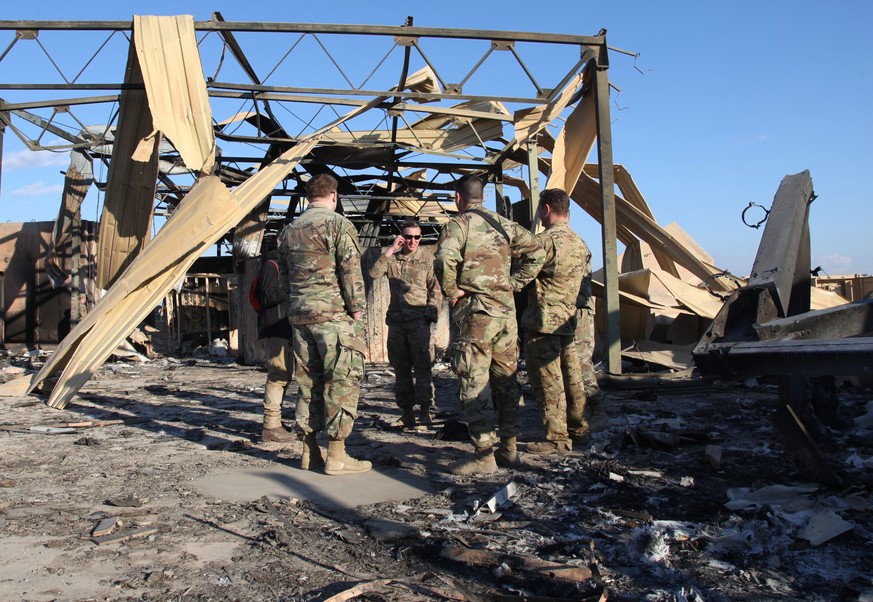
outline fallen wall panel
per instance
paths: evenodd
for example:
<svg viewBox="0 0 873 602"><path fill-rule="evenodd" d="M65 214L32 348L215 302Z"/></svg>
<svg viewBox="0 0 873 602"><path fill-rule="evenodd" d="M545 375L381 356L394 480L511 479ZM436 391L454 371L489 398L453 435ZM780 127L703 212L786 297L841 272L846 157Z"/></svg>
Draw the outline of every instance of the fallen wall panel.
<svg viewBox="0 0 873 602"><path fill-rule="evenodd" d="M154 121L154 126L170 139L188 168L203 173L212 173L215 157L215 143L212 121L212 115L195 34L193 17L189 15L168 17L148 16L134 16L134 41Z"/></svg>
<svg viewBox="0 0 873 602"><path fill-rule="evenodd" d="M146 91L138 88L144 83L135 47L131 43L125 77L125 83L132 87L122 90L118 121L108 173L106 194L101 218L97 263L98 267L97 286L102 289L108 289L148 243L159 167L157 146L160 140L160 134L149 139L150 149L145 161L130 160L141 141L153 131L153 122Z"/></svg>

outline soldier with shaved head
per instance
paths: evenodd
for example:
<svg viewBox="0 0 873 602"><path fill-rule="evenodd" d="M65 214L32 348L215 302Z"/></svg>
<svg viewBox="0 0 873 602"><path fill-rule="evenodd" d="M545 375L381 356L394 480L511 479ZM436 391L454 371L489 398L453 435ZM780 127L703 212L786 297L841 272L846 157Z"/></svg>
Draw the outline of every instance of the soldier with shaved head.
<svg viewBox="0 0 873 602"><path fill-rule="evenodd" d="M536 276L544 260L544 252L531 233L519 225L483 206L483 181L475 175L465 175L456 182L455 198L459 214L447 223L440 237L435 262L435 272L445 295L452 303L453 340L452 345L452 366L459 380L460 398L475 450L471 458L452 467L456 474L491 473L498 470L498 465L511 466L518 464L516 438L520 431L519 408L520 392L517 380L517 326L513 293L519 291ZM495 422L493 413L494 407L498 414ZM492 449L499 440L497 453Z"/></svg>
<svg viewBox="0 0 873 602"><path fill-rule="evenodd" d="M308 470L322 470L329 475L342 475L369 471L372 463L352 458L345 453L345 440L351 433L356 416L361 382L364 370L365 338L362 317L366 300L360 260L361 250L356 231L351 222L335 211L338 199L337 180L327 173L313 176L307 186L308 208L279 234L279 261L283 284L288 290L289 317L293 330L293 349L297 367L298 394L296 415L298 428L302 431L304 445L300 468ZM315 438L322 429L328 433L328 453L326 461Z"/></svg>

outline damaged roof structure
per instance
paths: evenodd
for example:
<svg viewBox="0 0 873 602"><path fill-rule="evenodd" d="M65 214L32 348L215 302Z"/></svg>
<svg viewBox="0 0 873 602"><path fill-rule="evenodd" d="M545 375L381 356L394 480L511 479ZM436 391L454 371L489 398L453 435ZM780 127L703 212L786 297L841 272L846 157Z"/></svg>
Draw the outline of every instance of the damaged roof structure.
<svg viewBox="0 0 873 602"><path fill-rule="evenodd" d="M70 242L85 194L95 185L105 193L97 243L95 284L107 293L87 313L72 303L71 330L29 385L28 393L59 372L48 405L62 408L112 352L129 335L213 244L230 245L236 265L261 253L266 238L304 209L304 184L313 174L329 172L340 180L340 210L354 222L364 246L376 247L395 236L399 220L416 216L431 239L455 209L450 195L454 178L475 171L494 185L496 210L533 227L541 175L547 187L559 187L601 225L604 265L595 285L607 372L621 374L621 354L677 370L691 371L691 351L731 293L747 283L714 266L712 258L676 224L661 227L627 169L612 159L606 31L584 36L414 27L410 17L403 27L229 22L215 12L211 21L195 22L191 16L135 16L132 22L0 22L0 30L11 34L0 64L39 58L53 69L28 71L25 81L1 83L0 121L30 148L70 153L63 197L44 265L55 281L76 291L79 276L57 259L57 250ZM61 68L55 36L92 49L75 74ZM818 291L804 309L785 307L773 317L840 304L842 300ZM112 115L103 125L87 124L97 107ZM798 267L796 286L810 288ZM115 81L98 79L106 71L119 73ZM354 56L339 56L338 47L355 49ZM105 181L97 181L95 165L106 172ZM620 266L616 243L625 247ZM164 222L151 238L157 217ZM587 162L596 146L597 163Z"/></svg>
<svg viewBox="0 0 873 602"><path fill-rule="evenodd" d="M397 217L414 216L437 225L454 211L449 193L456 175L474 170L495 184L497 209L510 215L509 188L525 201L521 221L531 221L538 196L540 172L548 177L546 186L566 188L577 203L603 225L606 360L612 373L621 372L617 240L639 258L648 250L668 277L686 273L720 291L733 288L693 245L682 244L682 233L659 227L626 169L613 165L609 120L608 48L605 33L583 36L416 28L410 21L403 27L225 22L217 12L209 22L194 22L191 17L134 17L133 22L0 22L0 30L13 34L0 64L35 54L54 68L30 72L38 81L1 84L7 98L0 105L2 122L32 149L71 150L71 161L53 243L57 246L70 237L69 226L94 178L94 163L108 164L99 239L96 284L108 292L87 316L73 315L74 328L32 385L62 370L49 404L62 407L109 353L144 317L205 250L219 241L232 241L237 260L257 255L272 214L293 218L301 209L301 193L307 177L327 170L339 178L343 212L357 224L363 244L377 245L393 235ZM102 41L75 75L64 72L53 57L49 36L79 37L97 31ZM92 80L99 64L125 50L127 66L116 65L121 81ZM332 40L353 37L358 53L351 59L358 77L332 51ZM78 114L97 105L114 116L103 126L88 125ZM471 66L446 63L441 54L460 45ZM496 61L502 76L484 85L481 73ZM67 276L49 251L46 263L61 281ZM167 219L152 240L149 233L156 215ZM528 55L549 70L539 75ZM596 144L598 162L585 164ZM613 194L616 183L627 198Z"/></svg>
<svg viewBox="0 0 873 602"><path fill-rule="evenodd" d="M316 24L227 22L216 12L212 19L138 16L123 22L0 21L0 131L14 134L31 149L70 153L59 211L43 263L57 285L81 292L79 267L58 252L80 236L81 204L96 187L103 196L93 279L105 293L93 308L72 304L72 329L18 395L59 374L47 403L62 410L124 339L212 246L232 252L235 266L258 254L280 226L305 209L304 184L314 174L329 172L340 180L340 209L356 226L363 244L376 248L393 238L405 218L416 217L430 242L454 211L452 183L461 173L478 172L492 184L497 210L531 226L540 186L564 188L584 211L601 224L604 266L595 283L608 372L620 375L622 356L671 368L683 376L696 369L714 377L778 376L778 409L772 420L804 476L832 487L846 485L813 443L807 375L865 374L871 360L869 301L843 307L842 300L809 288L809 205L814 196L809 172L787 176L778 190L749 280L727 274L678 224L660 225L628 170L611 156L609 54L605 31L589 36L423 28ZM495 576L532 590L548 580L554 591L580 593L580 585L597 578L589 599L603 599L591 531L599 532L599 556L613 552L613 578L627 557L645 566L668 567L707 547L714 584L729 572L739 584L746 580L742 555L767 556L774 570L762 573L777 592L797 592L778 572L780 557L799 559L798 537L816 548L843 534L862 538L871 502L863 483L832 497L809 485L767 487L745 478L761 463L765 480L776 481L784 471L777 454L758 440L760 408L710 379L692 384L670 382L656 393L615 392L622 424L593 443L590 454L534 464L535 470L500 487L486 502L470 482L434 494L412 506L392 505L392 521L358 521L377 542L400 542L382 566L393 566L410 547L425 556L441 537L440 562L487 566ZM55 423L44 408L15 407L22 423L31 412L66 433L146 422L156 436L201 442L195 457L246 448L246 441L223 441L215 432L244 432L255 374L224 374L214 365L201 378L175 384L155 365L136 375L121 369L83 400L94 421ZM421 442L379 427L392 417L383 409L369 409L373 435L364 448L377 465L438 475L445 440ZM331 520L330 536L362 548L360 530L316 507L269 501L267 489L261 501L238 507L258 523L257 511L269 516L276 539L311 537L316 521ZM146 518L137 530L98 525L90 535L98 546L169 533ZM713 526L668 520L692 498L719 520ZM185 468L169 467L163 481L182 481L197 473L206 491L217 480L187 466L190 450L185 450ZM476 536L505 537L508 530L518 540L500 553L476 548ZM112 408L118 399L164 396L141 414ZM561 564L533 557L529 542L545 533ZM398 585L372 578L336 595L338 600ZM864 583L862 545L846 566L846 583ZM479 599L455 582L429 586L450 599ZM364 389L387 398L391 381L372 369ZM2 72L5 66L28 61L39 65L14 82ZM58 54L71 46L89 49L72 71ZM263 472L288 478L288 469L269 455ZM196 520L228 533L229 514ZM161 403L186 416L187 431L166 418ZM437 382L443 401L454 395L447 369ZM775 539L759 509L766 507L780 528ZM228 410L221 416L201 412L205 400ZM850 468L856 473L870 465L853 451ZM727 490L728 504L718 501L725 481L749 485ZM141 379L140 396L126 392L127 379ZM81 475L94 472L77 458L69 461ZM747 385L768 402L768 384ZM811 573L818 557L809 553L800 566ZM682 587L683 599L700 599L695 586ZM666 397L654 412L643 395ZM851 435L826 448L833 459ZM5 430L51 433L18 423ZM175 528L186 537L196 530L191 521ZM860 425L869 430L873 415L869 408ZM585 523L590 549L576 531ZM135 462L135 445L121 453ZM721 522L722 505L735 514ZM178 495L163 482L161 495ZM172 569L155 578L172 581ZM249 585L234 575L234 588Z"/></svg>

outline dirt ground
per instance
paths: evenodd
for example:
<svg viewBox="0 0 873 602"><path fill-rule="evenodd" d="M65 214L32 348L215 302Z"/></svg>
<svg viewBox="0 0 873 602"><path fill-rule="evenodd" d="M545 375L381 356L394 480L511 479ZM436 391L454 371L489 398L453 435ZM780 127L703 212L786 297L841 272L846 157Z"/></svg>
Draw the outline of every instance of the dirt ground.
<svg viewBox="0 0 873 602"><path fill-rule="evenodd" d="M840 391L843 413L858 423L843 430L828 429L818 446L846 485L827 489L802 478L773 432L769 417L777 403L776 385L764 382L733 383L693 379L664 384L604 388L611 427L592 436L590 444L565 456L523 456L524 466L479 479L449 475L447 466L470 450L468 442L450 440L460 431L456 381L443 364L436 367L438 422L433 429L397 432L385 427L399 416L392 394L393 378L387 366L369 366L350 452L373 462L375 470L394 469L430 480L432 492L419 498L341 510L323 508L305 499L270 497L237 503L205 495L192 484L211 474L232 469L295 465L301 446L258 442L265 371L224 358L199 357L105 364L64 411L48 408L40 397L0 398L4 430L0 431L0 600L281 600L395 600L598 600L604 592L613 600L873 600L873 473L868 403L873 394L845 387ZM526 384L523 440L536 440L538 419ZM507 484L515 495L502 511L477 512L483 503ZM106 518L117 520L109 535L130 534L130 540L97 543L92 532ZM56 433L30 428L86 421L123 421ZM476 552L460 561L446 558L448 549ZM563 565L536 571L530 558ZM0 366L22 364L21 358L6 357ZM594 568L594 578L579 580L580 572Z"/></svg>

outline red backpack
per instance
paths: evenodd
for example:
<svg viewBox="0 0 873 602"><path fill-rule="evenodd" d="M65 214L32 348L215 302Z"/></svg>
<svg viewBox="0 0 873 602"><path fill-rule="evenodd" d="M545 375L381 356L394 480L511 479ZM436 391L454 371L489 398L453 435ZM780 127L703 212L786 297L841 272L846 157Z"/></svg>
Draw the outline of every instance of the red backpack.
<svg viewBox="0 0 873 602"><path fill-rule="evenodd" d="M251 306L256 312L260 312L262 308L258 291L260 278L260 274L257 274L251 282L248 293L248 299Z"/></svg>

